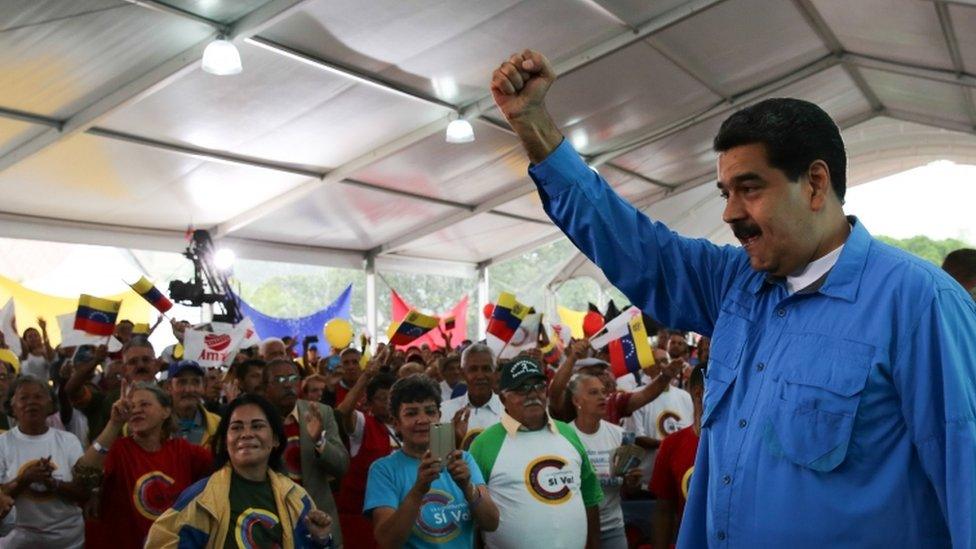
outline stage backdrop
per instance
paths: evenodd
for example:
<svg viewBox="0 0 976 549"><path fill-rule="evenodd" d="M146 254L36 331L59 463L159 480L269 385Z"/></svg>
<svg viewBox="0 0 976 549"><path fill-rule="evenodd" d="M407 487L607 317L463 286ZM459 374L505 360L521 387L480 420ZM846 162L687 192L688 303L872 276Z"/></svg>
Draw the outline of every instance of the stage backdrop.
<svg viewBox="0 0 976 549"><path fill-rule="evenodd" d="M336 317L349 320L350 316L352 284L350 284L333 302L326 307L307 316L296 318L279 318L269 316L255 309L238 297L240 301L242 313L252 320L258 336L262 338L275 337L281 338L287 336L297 337L298 345L294 348L300 352L302 339L307 336L318 336L319 341L316 345L321 356L329 354L331 349L323 334L323 328L328 321Z"/></svg>

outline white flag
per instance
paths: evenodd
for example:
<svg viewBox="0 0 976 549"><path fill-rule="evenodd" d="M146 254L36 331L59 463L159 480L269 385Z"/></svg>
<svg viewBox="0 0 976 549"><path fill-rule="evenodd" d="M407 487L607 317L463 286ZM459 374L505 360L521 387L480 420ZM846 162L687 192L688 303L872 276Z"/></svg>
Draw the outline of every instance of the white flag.
<svg viewBox="0 0 976 549"><path fill-rule="evenodd" d="M215 333L230 333L240 329L243 333L243 339L238 348L246 348L261 344L261 340L254 327L253 321L248 317L244 317L239 323L235 324L220 322L210 322L210 329Z"/></svg>
<svg viewBox="0 0 976 549"><path fill-rule="evenodd" d="M187 329L184 335L184 359L194 361L204 368L212 368L224 366L229 366L232 362L243 339L244 333L243 329L236 328L226 333L210 332L192 329Z"/></svg>
<svg viewBox="0 0 976 549"><path fill-rule="evenodd" d="M500 348L500 353L496 358L503 359L513 358L521 352L527 350L535 348L537 345L542 313L527 314L506 347L503 343Z"/></svg>
<svg viewBox="0 0 976 549"><path fill-rule="evenodd" d="M641 314L641 311L636 307L632 306L607 323L606 325L591 338L591 347L597 350L601 349L611 342L626 336L629 332L629 322L633 317Z"/></svg>
<svg viewBox="0 0 976 549"><path fill-rule="evenodd" d="M11 297L0 312L0 332L2 332L7 347L16 355L20 358L22 351L21 340L14 325L15 323L15 315L14 302Z"/></svg>

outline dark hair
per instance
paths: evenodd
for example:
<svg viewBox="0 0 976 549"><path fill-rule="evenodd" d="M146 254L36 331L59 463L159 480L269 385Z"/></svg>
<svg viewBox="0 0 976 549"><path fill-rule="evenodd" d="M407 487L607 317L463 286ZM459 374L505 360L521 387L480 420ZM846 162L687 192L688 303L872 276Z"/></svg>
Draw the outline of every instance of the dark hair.
<svg viewBox="0 0 976 549"><path fill-rule="evenodd" d="M285 364L291 367L298 373L302 372L298 365L290 359L282 358L275 358L267 363L265 368L263 370L263 379L265 383L269 382L271 379L271 372L274 367L278 365Z"/></svg>
<svg viewBox="0 0 976 549"><path fill-rule="evenodd" d="M946 257L942 265L942 269L958 280L965 280L976 276L976 249L966 248L951 251Z"/></svg>
<svg viewBox="0 0 976 549"><path fill-rule="evenodd" d="M245 405L256 405L261 409L266 417L274 436L278 443L277 447L273 448L269 457L269 467L274 470L282 471L282 458L287 440L281 415L273 405L261 396L245 393L228 404L222 415L213 440L214 467L216 471L229 462L229 454L226 443L230 420L235 409Z"/></svg>
<svg viewBox="0 0 976 549"><path fill-rule="evenodd" d="M354 347L348 347L344 349L339 353L340 360L342 358L347 354L354 353L358 354L362 354L360 350Z"/></svg>
<svg viewBox="0 0 976 549"><path fill-rule="evenodd" d="M134 325L134 324L131 320L125 319L118 321L118 323L119 325L124 324Z"/></svg>
<svg viewBox="0 0 976 549"><path fill-rule="evenodd" d="M378 391L385 389L391 389L397 379L390 373L381 372L368 382L366 388L366 396L367 400L371 400Z"/></svg>
<svg viewBox="0 0 976 549"><path fill-rule="evenodd" d="M13 415L12 400L18 388L24 385L36 385L43 388L49 394L53 409L48 415L59 412L58 399L52 387L40 379L31 375L23 375L14 379L9 388L3 403L5 413L12 416Z"/></svg>
<svg viewBox="0 0 976 549"><path fill-rule="evenodd" d="M431 399L439 407L441 403L441 391L439 385L429 377L423 374L413 374L397 381L392 385L390 395L390 410L393 417L397 417L401 404L424 402Z"/></svg>
<svg viewBox="0 0 976 549"><path fill-rule="evenodd" d="M724 152L736 147L758 143L764 146L769 164L783 171L790 180L795 181L806 172L813 161L822 160L827 164L833 190L843 204L846 190L846 173L847 159L843 141L838 127L826 112L817 105L803 100L788 98L772 98L760 102L734 113L723 122L713 142L715 152Z"/></svg>
<svg viewBox="0 0 976 549"><path fill-rule="evenodd" d="M256 366L262 370L262 375L267 365L265 361L261 359L249 359L234 366L234 376L239 380L243 381L247 374L249 369Z"/></svg>
<svg viewBox="0 0 976 549"><path fill-rule="evenodd" d="M138 335L130 338L123 346L120 353L125 354L129 349L136 348L148 348L152 353L155 358L155 352L154 348L146 336Z"/></svg>

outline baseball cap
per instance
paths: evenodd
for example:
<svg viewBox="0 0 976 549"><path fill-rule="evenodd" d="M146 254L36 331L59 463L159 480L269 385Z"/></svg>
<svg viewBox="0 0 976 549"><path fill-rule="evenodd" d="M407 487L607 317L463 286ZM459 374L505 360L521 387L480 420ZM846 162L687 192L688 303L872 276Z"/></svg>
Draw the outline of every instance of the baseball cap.
<svg viewBox="0 0 976 549"><path fill-rule="evenodd" d="M605 361L595 358L584 358L576 362L573 367L573 372L576 373L584 369L597 367L600 368L608 369L612 366Z"/></svg>
<svg viewBox="0 0 976 549"><path fill-rule="evenodd" d="M168 378L171 379L188 370L194 371L204 377L205 371L196 361L188 360L183 360L181 361L171 363L168 370Z"/></svg>
<svg viewBox="0 0 976 549"><path fill-rule="evenodd" d="M19 373L20 366L20 362L17 356L9 349L0 349L0 362L4 362L10 364L13 369L15 373Z"/></svg>
<svg viewBox="0 0 976 549"><path fill-rule="evenodd" d="M536 380L546 381L546 377L538 363L533 359L526 357L520 357L513 361L502 366L501 371L499 385L501 391L510 390L518 387L529 381Z"/></svg>

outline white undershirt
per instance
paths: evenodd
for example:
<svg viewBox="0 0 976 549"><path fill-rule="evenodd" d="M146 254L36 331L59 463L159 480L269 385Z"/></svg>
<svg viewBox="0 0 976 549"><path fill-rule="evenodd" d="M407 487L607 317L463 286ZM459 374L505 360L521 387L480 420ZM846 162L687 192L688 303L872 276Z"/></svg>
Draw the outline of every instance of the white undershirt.
<svg viewBox="0 0 976 549"><path fill-rule="evenodd" d="M801 270L791 275L787 275L786 284L787 292L791 295L807 287L818 280L828 272L829 272L836 263L844 247L843 243L842 245L820 258L809 263Z"/></svg>

